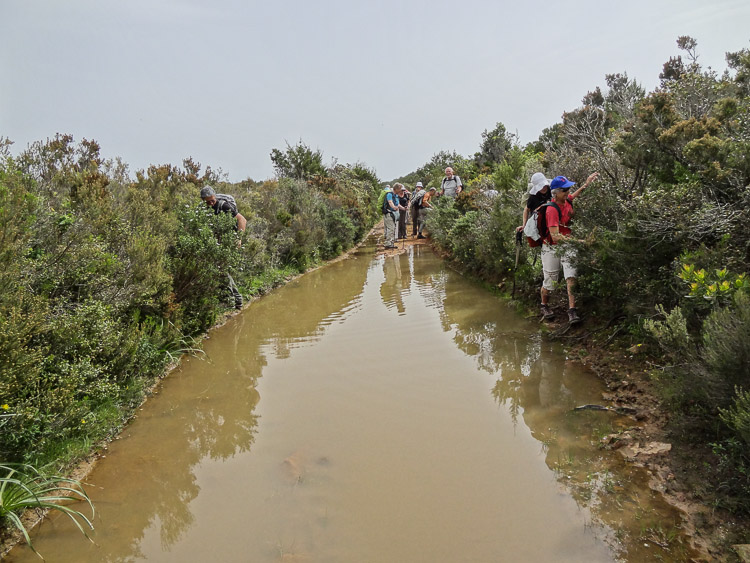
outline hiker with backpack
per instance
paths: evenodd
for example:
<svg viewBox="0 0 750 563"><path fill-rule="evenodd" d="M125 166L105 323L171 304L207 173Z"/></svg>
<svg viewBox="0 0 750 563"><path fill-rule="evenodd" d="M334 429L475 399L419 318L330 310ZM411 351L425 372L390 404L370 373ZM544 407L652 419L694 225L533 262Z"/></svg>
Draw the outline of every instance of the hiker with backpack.
<svg viewBox="0 0 750 563"><path fill-rule="evenodd" d="M577 311L573 289L576 281L575 258L575 250L565 243L572 240L570 224L574 214L572 202L587 186L598 178L598 173L596 172L589 176L582 186L569 195L569 189L576 184L563 176L556 176L550 183L552 200L542 206L539 211L544 213L544 220L538 220L541 225L540 234L543 242L541 256L544 278L541 290L541 310L544 320L554 319L554 314L548 305L550 292L554 289L554 284L558 279L561 268L566 281L568 297L568 319L571 324L581 323Z"/></svg>
<svg viewBox="0 0 750 563"><path fill-rule="evenodd" d="M440 195L447 195L452 198L456 198L461 192L463 187L462 182L459 176L454 174L454 170L450 167L445 168L445 176L442 181Z"/></svg>
<svg viewBox="0 0 750 563"><path fill-rule="evenodd" d="M405 210L399 213L397 235L396 240L402 239L406 239L406 234L407 228L406 224L407 220L407 214L406 210L409 209L409 204L412 194L404 187L400 195L398 196L399 204Z"/></svg>
<svg viewBox="0 0 750 563"><path fill-rule="evenodd" d="M422 239L426 238L423 234L423 229L428 215L432 209L431 199L435 196L437 190L435 187L431 187L422 197L418 207L419 212L418 225L418 233L417 238Z"/></svg>
<svg viewBox="0 0 750 563"><path fill-rule="evenodd" d="M210 186L204 186L200 192L200 196L207 206L214 210L214 214L225 213L231 214L236 220L235 230L241 233L245 231L247 222L245 217L238 212L237 206L233 196L225 194L219 194ZM241 310L243 303L243 299L231 275L227 272L228 284L228 290L234 302L234 307ZM238 239L236 244L241 245L241 239Z"/></svg>
<svg viewBox="0 0 750 563"><path fill-rule="evenodd" d="M412 220L412 237L417 236L418 230L418 224L420 208L421 203L426 191L423 187L422 182L417 182L413 196L411 199L409 208Z"/></svg>
<svg viewBox="0 0 750 563"><path fill-rule="evenodd" d="M401 183L396 183L391 191L387 192L383 200L382 211L384 216L385 238L385 248L390 249L395 248L396 225L398 220L399 213L405 211L404 207L399 204L399 197L405 188Z"/></svg>
<svg viewBox="0 0 750 563"><path fill-rule="evenodd" d="M523 211L523 221L521 226L517 227L516 231L522 231L533 212L551 199L551 194L549 189L550 181L543 173L539 172L533 174L528 185L528 192L529 196Z"/></svg>

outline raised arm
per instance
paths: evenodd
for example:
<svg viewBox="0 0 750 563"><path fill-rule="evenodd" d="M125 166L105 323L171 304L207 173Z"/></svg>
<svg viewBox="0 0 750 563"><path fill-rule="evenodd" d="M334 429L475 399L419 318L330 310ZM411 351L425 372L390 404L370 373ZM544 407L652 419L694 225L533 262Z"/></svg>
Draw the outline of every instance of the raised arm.
<svg viewBox="0 0 750 563"><path fill-rule="evenodd" d="M569 199L575 199L579 195L581 191L598 178L599 174L598 172L595 172L590 175L582 185L574 192L570 194Z"/></svg>

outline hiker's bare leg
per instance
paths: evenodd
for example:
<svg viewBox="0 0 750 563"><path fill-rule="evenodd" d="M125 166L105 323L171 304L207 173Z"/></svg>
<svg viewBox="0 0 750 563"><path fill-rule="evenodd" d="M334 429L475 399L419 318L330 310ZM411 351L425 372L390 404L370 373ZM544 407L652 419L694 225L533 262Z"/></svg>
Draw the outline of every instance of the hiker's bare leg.
<svg viewBox="0 0 750 563"><path fill-rule="evenodd" d="M575 288L576 279L572 277L566 278L567 290L568 294L569 308L575 308L575 297L573 292L574 286Z"/></svg>
<svg viewBox="0 0 750 563"><path fill-rule="evenodd" d="M541 303L545 305L548 304L549 298L549 293L550 293L545 287L541 287Z"/></svg>

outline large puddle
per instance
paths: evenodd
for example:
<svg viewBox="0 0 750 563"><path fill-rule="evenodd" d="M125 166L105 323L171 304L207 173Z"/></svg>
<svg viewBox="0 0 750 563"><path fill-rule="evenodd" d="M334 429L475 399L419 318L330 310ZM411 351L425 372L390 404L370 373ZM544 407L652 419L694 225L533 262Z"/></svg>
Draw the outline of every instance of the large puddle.
<svg viewBox="0 0 750 563"><path fill-rule="evenodd" d="M648 491L638 470L622 467L617 454L597 448L597 438L633 421L600 412L570 413L575 405L602 402L600 383L539 336L537 323L524 320L487 291L450 270L426 247L416 247L397 257L374 257L373 247L364 247L353 257L314 271L257 301L205 341L206 359L186 358L88 477L88 489L97 510L91 544L63 518L49 518L34 534L35 547L51 562L188 561L256 562L275 561L374 562L679 561L686 555L673 513ZM8 556L9 562L39 561L27 547L18 547Z"/></svg>

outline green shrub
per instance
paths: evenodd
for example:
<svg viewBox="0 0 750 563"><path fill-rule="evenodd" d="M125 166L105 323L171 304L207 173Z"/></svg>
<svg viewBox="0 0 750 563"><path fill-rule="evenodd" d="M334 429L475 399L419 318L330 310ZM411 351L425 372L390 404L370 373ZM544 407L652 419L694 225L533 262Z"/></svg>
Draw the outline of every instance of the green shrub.
<svg viewBox="0 0 750 563"><path fill-rule="evenodd" d="M80 511L69 507L62 503L73 501L80 501L89 504L94 518L94 506L79 481L55 475L50 476L44 475L30 465L22 464L12 465L3 463L0 467L0 522L8 521L21 532L30 548L36 553L26 528L20 517L22 511L28 509L55 510L68 516L82 534L88 538L84 525L90 530L94 529L91 520Z"/></svg>

